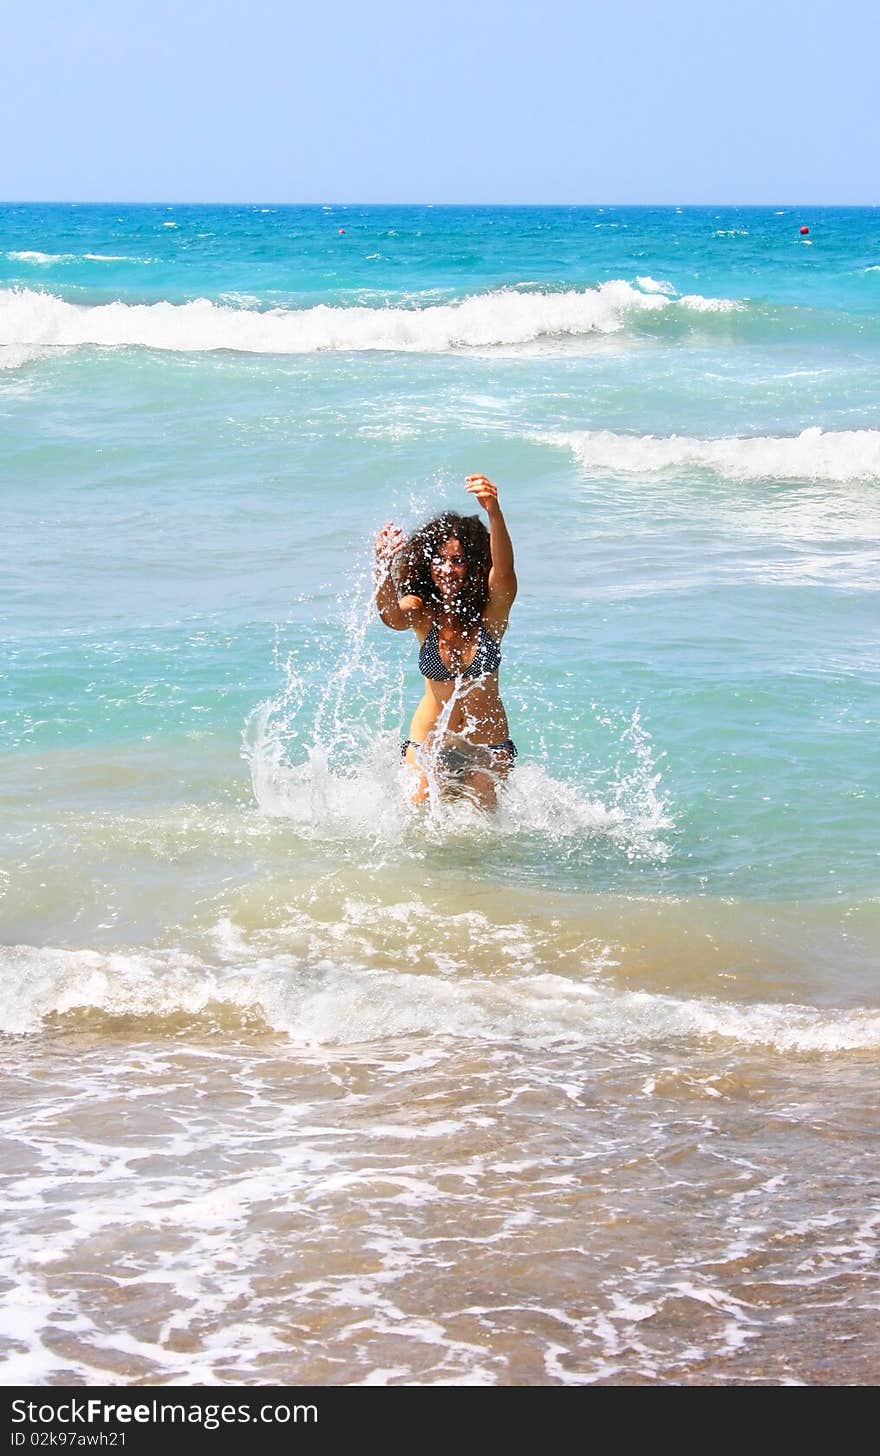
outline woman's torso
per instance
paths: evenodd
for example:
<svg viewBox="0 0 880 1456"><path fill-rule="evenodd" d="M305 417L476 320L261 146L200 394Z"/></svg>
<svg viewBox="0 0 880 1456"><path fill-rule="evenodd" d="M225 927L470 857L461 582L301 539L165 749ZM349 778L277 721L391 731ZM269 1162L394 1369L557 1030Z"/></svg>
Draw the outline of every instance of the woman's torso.
<svg viewBox="0 0 880 1456"><path fill-rule="evenodd" d="M428 618L413 628L419 643L425 692L412 718L409 737L421 743L435 727L445 708L444 731L461 735L478 744L498 744L509 737L508 722L498 688L499 639L482 621L476 633L464 635L442 621L438 623ZM438 670L438 666L451 675L442 678L425 675Z"/></svg>

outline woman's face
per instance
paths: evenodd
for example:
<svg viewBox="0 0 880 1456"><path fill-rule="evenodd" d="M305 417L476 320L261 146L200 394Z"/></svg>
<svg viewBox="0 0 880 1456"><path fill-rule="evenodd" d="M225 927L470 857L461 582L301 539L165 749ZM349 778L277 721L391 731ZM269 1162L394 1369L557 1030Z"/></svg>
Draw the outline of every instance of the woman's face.
<svg viewBox="0 0 880 1456"><path fill-rule="evenodd" d="M453 597L459 592L467 574L467 565L461 544L457 538L450 538L441 546L431 562L431 573L434 584L444 598Z"/></svg>

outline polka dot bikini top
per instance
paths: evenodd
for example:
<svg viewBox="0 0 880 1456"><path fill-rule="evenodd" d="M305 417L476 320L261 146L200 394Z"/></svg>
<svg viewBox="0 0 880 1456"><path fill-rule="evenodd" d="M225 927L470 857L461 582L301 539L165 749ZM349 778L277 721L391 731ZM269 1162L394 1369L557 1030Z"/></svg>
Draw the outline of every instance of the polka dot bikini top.
<svg viewBox="0 0 880 1456"><path fill-rule="evenodd" d="M434 622L420 649L418 661L421 674L431 681L451 681L457 678L474 678L498 671L502 658L500 644L481 622L479 627L476 653L471 663L459 675L447 668L440 655L438 626Z"/></svg>

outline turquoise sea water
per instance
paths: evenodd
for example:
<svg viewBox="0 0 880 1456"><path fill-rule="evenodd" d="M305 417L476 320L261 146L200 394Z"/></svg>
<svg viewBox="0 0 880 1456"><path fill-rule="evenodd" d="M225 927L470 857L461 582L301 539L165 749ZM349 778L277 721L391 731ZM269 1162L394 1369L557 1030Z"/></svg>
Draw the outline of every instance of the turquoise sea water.
<svg viewBox="0 0 880 1456"><path fill-rule="evenodd" d="M84 1098L80 1133L86 1137L90 1059L117 1067L118 1116L126 1080L176 1046L213 1047L227 1077L266 1076L264 1095L282 1120L291 1112L260 1048L310 1086L341 1058L378 1066L369 1134L380 1148L413 1057L450 1058L437 1097L451 1127L469 1123L457 1094L464 1065L497 1116L497 1059L510 1056L553 1122L558 1089L585 1074L611 1107L634 1111L619 1156L648 1156L638 1128L646 1086L673 1085L650 1135L692 1116L677 1098L730 1098L723 1167L767 1153L750 1118L769 1084L792 1123L791 1167L837 1105L852 1114L831 1161L861 1218L873 1196L866 1158L878 1047L880 716L880 209L0 206L0 426L6 555L2 584L2 1025L12 1078L25 1044L36 1065L65 1044L84 1057L24 1113L26 1128ZM520 760L494 817L446 804L418 814L406 802L395 749L420 691L413 639L384 630L370 607L371 537L389 516L412 528L443 505L465 506L464 476L478 470L497 481L515 545L520 589L506 642L501 685ZM205 1365L213 1334L176 1365L160 1319L128 1370L100 1319L84 1344L65 1352L24 1323L12 1340L24 1379L122 1378L359 1379L387 1366L395 1379L823 1379L755 1338L688 1329L710 1363L690 1362L687 1340L608 1347L594 1290L595 1338L585 1312L562 1364L530 1326L483 1365L446 1332L425 1364L338 1331L328 1336L338 1364L314 1365L294 1341L276 1366L262 1338ZM753 1247L769 1250L782 1227L827 1228L837 1209L799 1187L781 1211L768 1192L778 1163L768 1158ZM548 1268L524 1301L569 1297ZM863 1218L858 1256L840 1268L841 1289L868 1267ZM720 1256L708 1240L687 1268L697 1283ZM37 1277L34 1249L10 1260L13 1283ZM525 1138L535 1168L551 1156L536 1125ZM354 1244L338 1254L342 1278L361 1279ZM799 1114L800 1082L818 1089L815 1119ZM649 1275L627 1298L655 1308ZM674 1199L664 1216L691 1227L688 1208ZM865 1375L840 1355L839 1378Z"/></svg>

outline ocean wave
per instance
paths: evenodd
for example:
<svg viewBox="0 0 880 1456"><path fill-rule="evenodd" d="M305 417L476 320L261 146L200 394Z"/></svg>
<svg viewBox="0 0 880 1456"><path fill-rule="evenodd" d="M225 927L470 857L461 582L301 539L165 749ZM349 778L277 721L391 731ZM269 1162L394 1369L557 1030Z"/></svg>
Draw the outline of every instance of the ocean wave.
<svg viewBox="0 0 880 1456"><path fill-rule="evenodd" d="M711 298L700 295L686 295L677 300L678 306L698 313L715 313L724 314L744 311L745 305L739 300L720 298Z"/></svg>
<svg viewBox="0 0 880 1456"><path fill-rule="evenodd" d="M623 474L651 474L667 470L695 468L710 470L732 480L787 479L838 481L880 480L880 429L824 431L817 425L792 436L725 437L714 439L680 436L628 435L605 430L563 432L536 436L541 442L569 448L583 468Z"/></svg>
<svg viewBox="0 0 880 1456"><path fill-rule="evenodd" d="M492 966L459 966L453 957L435 956L435 966L414 971L406 928L425 916L424 904L388 906L400 947L398 964L379 966L367 963L379 913L375 905L352 903L326 946L327 926L306 915L273 936L246 937L228 921L217 926L215 956L210 959L180 950L148 948L109 952L20 945L0 948L0 1030L9 1035L31 1034L56 1018L118 1019L170 1024L171 1035L193 1020L216 1035L256 1025L311 1045L356 1045L403 1035L436 1035L486 1043L513 1038L522 1043L626 1046L713 1039L790 1054L866 1052L880 1049L880 1010L862 1007L843 1009L772 1003L733 1004L712 996L687 997L620 987L603 979L609 947L581 947L579 973L565 974L547 968L540 947L530 945L521 925L497 926L475 911L464 915L463 938L478 941Z"/></svg>
<svg viewBox="0 0 880 1456"><path fill-rule="evenodd" d="M0 292L0 342L40 347L74 346L139 347L188 352L220 350L280 354L375 350L431 353L528 345L544 340L571 340L620 332L640 319L672 311L680 318L693 314L730 313L744 307L738 301L693 295L677 300L668 295L669 286L645 278L649 291L618 279L582 290L526 292L513 288L495 290L451 303L414 307L349 307L320 304L309 308L259 310L227 307L204 298L187 303L126 304L120 301L92 306L71 303L51 293L19 288Z"/></svg>
<svg viewBox="0 0 880 1456"><path fill-rule="evenodd" d="M637 285L643 292L651 294L662 294L670 296L674 296L677 291L672 284L666 281L656 280L650 276L637 276L636 281Z"/></svg>
<svg viewBox="0 0 880 1456"><path fill-rule="evenodd" d="M8 251L6 255L10 260L38 264L48 264L70 260L75 256L71 254L50 254L36 250Z"/></svg>
<svg viewBox="0 0 880 1456"><path fill-rule="evenodd" d="M81 255L73 253L52 254L34 250L20 250L16 251L8 251L5 255L8 260L40 266L47 266L58 263L79 263L84 261L144 263L156 261L150 257L144 258L130 255L108 254L97 252L87 252Z"/></svg>
<svg viewBox="0 0 880 1456"><path fill-rule="evenodd" d="M47 351L38 347L26 345L4 344L0 343L0 372L16 370L45 356Z"/></svg>

